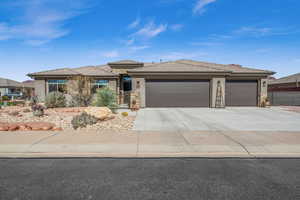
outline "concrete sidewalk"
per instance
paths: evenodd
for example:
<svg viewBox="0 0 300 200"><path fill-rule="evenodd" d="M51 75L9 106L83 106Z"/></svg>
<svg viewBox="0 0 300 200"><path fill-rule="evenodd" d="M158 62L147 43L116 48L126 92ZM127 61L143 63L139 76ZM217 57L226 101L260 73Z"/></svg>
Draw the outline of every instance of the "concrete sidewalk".
<svg viewBox="0 0 300 200"><path fill-rule="evenodd" d="M115 132L110 131L102 132L77 132L0 132L0 157L300 157L300 132L282 132L234 131L198 131L186 132L182 131L178 132L133 131Z"/></svg>

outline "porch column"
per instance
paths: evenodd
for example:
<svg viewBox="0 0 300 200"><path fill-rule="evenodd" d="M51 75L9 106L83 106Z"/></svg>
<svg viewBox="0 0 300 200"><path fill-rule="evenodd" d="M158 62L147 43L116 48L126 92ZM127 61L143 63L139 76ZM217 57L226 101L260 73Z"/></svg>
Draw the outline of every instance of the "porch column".
<svg viewBox="0 0 300 200"><path fill-rule="evenodd" d="M224 104L220 107L225 107L225 86L226 82L225 77L216 77L212 78L210 83L211 87L211 101L210 105L212 108L216 108L217 91L218 86L219 88L220 89L222 94L221 96L222 104Z"/></svg>
<svg viewBox="0 0 300 200"><path fill-rule="evenodd" d="M132 92L137 93L135 94L139 96L139 102L140 108L144 108L145 106L145 79L143 78L133 78L132 81Z"/></svg>
<svg viewBox="0 0 300 200"><path fill-rule="evenodd" d="M259 103L258 101L259 106L261 106L263 102L264 101L265 101L268 96L268 80L267 78L263 78L258 81L259 92L258 99Z"/></svg>

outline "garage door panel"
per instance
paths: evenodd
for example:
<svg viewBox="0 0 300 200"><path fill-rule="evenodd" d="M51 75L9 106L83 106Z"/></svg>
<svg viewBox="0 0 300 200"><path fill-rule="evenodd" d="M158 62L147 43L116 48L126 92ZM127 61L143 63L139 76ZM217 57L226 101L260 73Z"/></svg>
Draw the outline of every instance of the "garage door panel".
<svg viewBox="0 0 300 200"><path fill-rule="evenodd" d="M226 88L225 92L226 96L226 106L257 106L257 97L258 91L257 93L258 84L256 80L251 80L247 81L243 80L244 81L240 80L238 81L235 80L231 81L226 81Z"/></svg>
<svg viewBox="0 0 300 200"><path fill-rule="evenodd" d="M190 80L186 81L180 80L146 80L146 106L149 107L209 107L209 81Z"/></svg>

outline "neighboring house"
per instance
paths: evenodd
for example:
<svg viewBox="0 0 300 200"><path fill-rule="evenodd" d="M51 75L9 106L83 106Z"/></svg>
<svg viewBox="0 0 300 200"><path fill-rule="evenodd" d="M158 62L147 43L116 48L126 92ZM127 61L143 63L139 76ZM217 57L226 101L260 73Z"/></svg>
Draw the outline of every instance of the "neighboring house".
<svg viewBox="0 0 300 200"><path fill-rule="evenodd" d="M288 76L278 79L273 80L269 80L269 85L268 89L269 93L269 98L272 105L280 105L299 106L300 104L300 73L299 73L292 75Z"/></svg>
<svg viewBox="0 0 300 200"><path fill-rule="evenodd" d="M34 88L33 84L28 84L28 82L23 82L23 83L8 79L2 78L0 78L0 96L18 97L24 96L23 95L27 92L25 91L30 91L32 92Z"/></svg>
<svg viewBox="0 0 300 200"><path fill-rule="evenodd" d="M267 92L268 76L275 74L272 71L262 70L243 67L239 65L226 65L194 61L190 60L179 60L170 62L152 63L145 63L128 60L113 62L106 65L81 67L79 68L66 68L27 74L31 77L35 79L35 91L42 101L49 92L56 91L71 93L68 89L67 82L72 81L72 77L83 76L92 78L90 90L107 86L114 90L118 95L119 104L124 104L131 105L134 100L140 107L196 107L251 106L259 106L263 98L267 97Z"/></svg>

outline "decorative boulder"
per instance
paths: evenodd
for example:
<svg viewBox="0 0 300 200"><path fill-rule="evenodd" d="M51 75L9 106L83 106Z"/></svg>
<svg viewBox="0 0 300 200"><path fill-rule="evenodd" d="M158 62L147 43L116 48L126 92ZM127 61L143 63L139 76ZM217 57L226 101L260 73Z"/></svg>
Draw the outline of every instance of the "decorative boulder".
<svg viewBox="0 0 300 200"><path fill-rule="evenodd" d="M89 107L84 110L87 114L92 116L100 120L105 120L111 116L112 115L112 111L109 108L105 107Z"/></svg>
<svg viewBox="0 0 300 200"><path fill-rule="evenodd" d="M2 123L0 123L0 131L8 131L9 127L8 124Z"/></svg>
<svg viewBox="0 0 300 200"><path fill-rule="evenodd" d="M14 131L18 130L19 126L16 124L9 124L8 129L8 131Z"/></svg>
<svg viewBox="0 0 300 200"><path fill-rule="evenodd" d="M37 131L44 131L53 129L55 126L54 124L45 122L33 122L25 124L32 129L30 130Z"/></svg>

